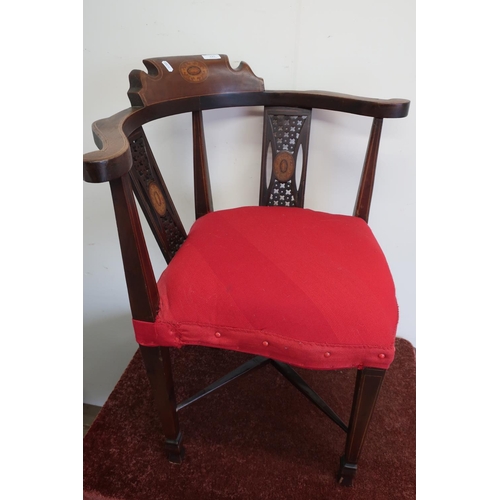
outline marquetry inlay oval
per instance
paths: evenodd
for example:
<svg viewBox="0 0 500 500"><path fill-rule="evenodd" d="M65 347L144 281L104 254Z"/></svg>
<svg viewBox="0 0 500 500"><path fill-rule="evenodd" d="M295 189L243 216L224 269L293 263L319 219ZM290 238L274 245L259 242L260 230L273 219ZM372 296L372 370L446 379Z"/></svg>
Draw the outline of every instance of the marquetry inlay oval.
<svg viewBox="0 0 500 500"><path fill-rule="evenodd" d="M208 68L204 62L200 61L185 61L179 65L179 69L182 77L187 81L193 83L200 83L204 81L208 76Z"/></svg>
<svg viewBox="0 0 500 500"><path fill-rule="evenodd" d="M160 216L165 216L167 209L167 205L164 197L159 187L155 182L151 182L148 186L149 197L155 210Z"/></svg>
<svg viewBox="0 0 500 500"><path fill-rule="evenodd" d="M295 164L294 160L293 155L288 152L284 151L278 154L275 158L273 164L273 171L276 178L281 182L285 182L291 179L294 173L295 168Z"/></svg>

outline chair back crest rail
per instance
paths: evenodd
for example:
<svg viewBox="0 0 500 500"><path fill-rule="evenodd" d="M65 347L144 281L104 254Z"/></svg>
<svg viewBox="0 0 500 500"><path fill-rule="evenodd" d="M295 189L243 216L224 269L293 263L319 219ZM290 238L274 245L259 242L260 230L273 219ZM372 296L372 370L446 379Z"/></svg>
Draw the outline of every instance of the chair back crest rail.
<svg viewBox="0 0 500 500"><path fill-rule="evenodd" d="M309 137L313 108L339 111L373 117L373 121L353 215L368 220L383 119L403 117L408 113L409 101L401 99L379 100L325 92L265 91L263 80L255 75L247 64L243 62L234 70L225 54L155 58L143 60L148 72L134 70L129 74L130 86L128 94L132 107L109 118L95 122L92 127L95 141L100 150L84 155L84 180L91 182L110 182L133 318L153 322L158 306L158 292L134 200L134 193L167 262L171 260L186 238L186 233L161 174L142 126L152 120L186 112L192 112L195 217L199 218L213 210L213 205L203 124L203 110L240 106L264 106L263 141L259 205L303 207L306 181ZM302 167L297 178L297 167L300 163Z"/></svg>

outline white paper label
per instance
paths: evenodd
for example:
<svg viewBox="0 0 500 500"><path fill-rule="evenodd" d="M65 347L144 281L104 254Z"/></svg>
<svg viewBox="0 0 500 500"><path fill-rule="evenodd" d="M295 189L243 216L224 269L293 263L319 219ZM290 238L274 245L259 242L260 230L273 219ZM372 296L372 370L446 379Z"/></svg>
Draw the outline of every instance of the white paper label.
<svg viewBox="0 0 500 500"><path fill-rule="evenodd" d="M218 54L205 54L201 56L205 59L221 59L221 56Z"/></svg>
<svg viewBox="0 0 500 500"><path fill-rule="evenodd" d="M162 62L162 63L166 68L169 72L173 72L173 67L165 60L163 61Z"/></svg>

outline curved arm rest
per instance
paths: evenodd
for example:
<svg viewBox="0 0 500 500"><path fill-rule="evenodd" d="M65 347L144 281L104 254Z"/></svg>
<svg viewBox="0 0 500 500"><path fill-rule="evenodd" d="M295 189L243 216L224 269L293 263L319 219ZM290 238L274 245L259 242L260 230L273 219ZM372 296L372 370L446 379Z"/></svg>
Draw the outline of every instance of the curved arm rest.
<svg viewBox="0 0 500 500"><path fill-rule="evenodd" d="M132 157L128 140L127 135L126 125L129 120L138 110L137 108L128 108L108 118L99 120L92 124L92 130L95 142L100 149L94 152L88 153L83 156L83 176L85 181L95 183L109 181L120 177L130 170L132 163Z"/></svg>
<svg viewBox="0 0 500 500"><path fill-rule="evenodd" d="M233 92L173 99L169 101L141 107L135 106L122 111L108 118L96 121L92 127L94 138L100 150L84 155L84 180L88 182L104 182L116 179L127 173L132 166L132 157L127 136L137 128L154 119L179 113L236 106L278 106L321 109L344 112L378 118L398 118L408 116L410 101L403 99L373 99L331 92L311 91L262 91L258 92Z"/></svg>
<svg viewBox="0 0 500 500"><path fill-rule="evenodd" d="M380 99L368 98L346 94L323 91L267 91L263 93L266 94L273 105L283 105L301 107L322 109L338 111L367 116L375 118L400 118L408 115L410 101L405 99Z"/></svg>

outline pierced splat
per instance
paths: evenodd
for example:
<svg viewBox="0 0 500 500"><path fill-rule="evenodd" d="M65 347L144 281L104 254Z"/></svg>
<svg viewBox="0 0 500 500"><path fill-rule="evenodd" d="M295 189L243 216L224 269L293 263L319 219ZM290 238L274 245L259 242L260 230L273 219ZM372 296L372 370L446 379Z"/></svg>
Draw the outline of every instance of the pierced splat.
<svg viewBox="0 0 500 500"><path fill-rule="evenodd" d="M263 206L280 206L303 207L306 177L307 161L311 114L311 110L295 108L282 108L266 107L264 114L264 132L261 177L260 199L259 204ZM301 172L297 173L297 166L302 163ZM271 158L267 157L269 149L271 153ZM299 184L297 188L297 177L299 177Z"/></svg>
<svg viewBox="0 0 500 500"><path fill-rule="evenodd" d="M141 128L129 137L133 161L133 166L130 172L134 192L162 252L167 262L171 260L186 238L186 233L162 177L142 128Z"/></svg>

